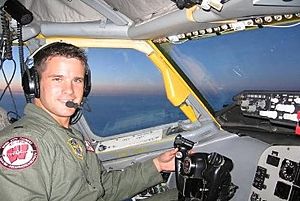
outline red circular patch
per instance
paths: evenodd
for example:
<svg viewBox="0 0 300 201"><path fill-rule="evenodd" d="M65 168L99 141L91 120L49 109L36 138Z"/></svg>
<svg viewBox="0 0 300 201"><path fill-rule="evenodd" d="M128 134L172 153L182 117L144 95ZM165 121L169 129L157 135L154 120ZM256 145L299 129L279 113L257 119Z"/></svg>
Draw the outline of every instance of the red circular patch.
<svg viewBox="0 0 300 201"><path fill-rule="evenodd" d="M35 161L37 157L37 148L36 146L31 140L24 137L16 137L10 139L3 144L0 149L0 164L7 168L12 169L21 169L26 168L33 164Z"/></svg>

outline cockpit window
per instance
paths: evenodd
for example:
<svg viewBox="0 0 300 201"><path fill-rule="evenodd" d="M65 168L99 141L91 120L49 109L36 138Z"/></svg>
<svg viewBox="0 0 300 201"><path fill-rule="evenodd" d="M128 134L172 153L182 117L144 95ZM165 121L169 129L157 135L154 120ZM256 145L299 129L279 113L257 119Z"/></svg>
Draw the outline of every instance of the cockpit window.
<svg viewBox="0 0 300 201"><path fill-rule="evenodd" d="M165 94L162 77L159 71L149 59L142 53L132 49L111 49L89 48L87 52L90 67L92 74L92 90L86 103L84 115L92 131L99 136L109 136L138 130L186 119L182 112L168 101Z"/></svg>
<svg viewBox="0 0 300 201"><path fill-rule="evenodd" d="M88 57L89 66L92 73L92 89L84 106L84 116L94 134L100 136L109 136L143 129L179 121L180 120L185 120L186 118L182 112L168 101L165 92L161 74L151 61L142 53L132 49L88 48L86 52ZM1 85L0 89L2 94L0 101L0 106L9 112L9 118L16 119L20 118L23 114L23 109L26 103L21 86L19 65L15 67L11 61L6 61L2 67L3 74L0 77ZM14 47L14 57L16 60L16 64L19 64L17 51L17 47ZM5 89L7 84L3 76L6 76L8 82L14 76L9 88ZM17 68L14 74L14 68Z"/></svg>
<svg viewBox="0 0 300 201"><path fill-rule="evenodd" d="M278 28L273 27L239 32L207 38L191 40L179 44L165 43L158 45L178 66L187 76L200 93L206 100L211 108L216 112L220 110L225 106L233 102L232 97L244 90L299 90L299 83L300 69L299 71L300 58L298 52L300 45L300 25L288 27Z"/></svg>

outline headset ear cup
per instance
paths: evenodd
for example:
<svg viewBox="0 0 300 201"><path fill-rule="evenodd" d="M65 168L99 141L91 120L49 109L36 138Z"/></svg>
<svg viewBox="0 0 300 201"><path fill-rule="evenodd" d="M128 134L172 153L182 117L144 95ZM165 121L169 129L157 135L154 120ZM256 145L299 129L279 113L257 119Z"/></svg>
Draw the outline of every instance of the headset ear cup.
<svg viewBox="0 0 300 201"><path fill-rule="evenodd" d="M87 71L86 69L84 80L84 88L83 97L87 97L89 94L91 90L91 73L89 68Z"/></svg>
<svg viewBox="0 0 300 201"><path fill-rule="evenodd" d="M40 96L39 81L39 77L37 72L33 66L32 68L28 69L23 73L22 78L22 86L25 94L30 95L28 96L39 98Z"/></svg>
<svg viewBox="0 0 300 201"><path fill-rule="evenodd" d="M28 71L27 70L23 73L22 78L22 87L25 94L29 94L30 89L29 88L29 82L30 76Z"/></svg>
<svg viewBox="0 0 300 201"><path fill-rule="evenodd" d="M34 89L33 87L35 97L38 98L40 98L40 88L39 84L40 82L38 73L35 68L31 68L30 70L32 70L32 76L34 84Z"/></svg>

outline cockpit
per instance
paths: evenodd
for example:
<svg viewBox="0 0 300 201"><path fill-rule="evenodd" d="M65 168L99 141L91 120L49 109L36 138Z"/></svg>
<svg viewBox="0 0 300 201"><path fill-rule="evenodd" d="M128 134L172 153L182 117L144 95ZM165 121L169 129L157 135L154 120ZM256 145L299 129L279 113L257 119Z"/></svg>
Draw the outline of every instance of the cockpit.
<svg viewBox="0 0 300 201"><path fill-rule="evenodd" d="M1 40L0 109L0 130L8 125L18 121L23 115L23 108L32 98L25 95L22 89L22 75L33 66L32 57L42 46L59 41L73 44L85 49L91 72L91 90L83 105L69 105L80 109L80 113L72 118L72 126L81 132L108 171L121 170L127 167L154 157L174 147L178 149L175 160L175 172L162 172L163 182L122 201L154 200L205 201L223 200L246 201L300 201L300 109L299 68L300 58L297 52L300 45L300 3L296 1L238 0L207 0L203 1L185 0L144 1L122 0L86 0L76 1L50 0L40 1L18 0L1 1Z"/></svg>

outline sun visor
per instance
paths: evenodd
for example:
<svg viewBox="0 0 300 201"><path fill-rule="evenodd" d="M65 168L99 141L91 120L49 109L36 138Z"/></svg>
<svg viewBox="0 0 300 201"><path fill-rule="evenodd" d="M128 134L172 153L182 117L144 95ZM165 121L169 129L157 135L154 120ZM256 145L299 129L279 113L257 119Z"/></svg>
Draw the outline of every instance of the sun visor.
<svg viewBox="0 0 300 201"><path fill-rule="evenodd" d="M99 21L101 20L106 21L106 18L94 9L89 6L81 1L74 1L52 0L41 0L37 1L27 0L19 0L19 2L23 4L26 8L32 12L34 16L34 20L38 21L59 22L78 22Z"/></svg>
<svg viewBox="0 0 300 201"><path fill-rule="evenodd" d="M108 4L112 6L119 11L124 14L132 20L137 24L155 18L155 17L164 15L178 9L174 3L170 0L171 1L151 0L137 0L139 1L133 0L105 0Z"/></svg>

